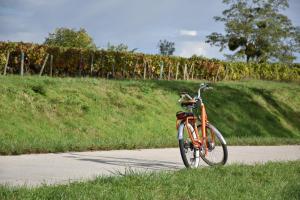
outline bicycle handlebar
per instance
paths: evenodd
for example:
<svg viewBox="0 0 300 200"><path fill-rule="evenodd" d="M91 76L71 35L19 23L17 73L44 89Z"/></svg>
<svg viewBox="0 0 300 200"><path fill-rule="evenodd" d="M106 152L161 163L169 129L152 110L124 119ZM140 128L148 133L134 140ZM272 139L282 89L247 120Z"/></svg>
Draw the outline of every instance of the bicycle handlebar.
<svg viewBox="0 0 300 200"><path fill-rule="evenodd" d="M213 87L208 87L210 86L206 83L202 83L201 85L200 83L200 86L198 90L198 100L201 96L201 90L205 91L206 90L213 89Z"/></svg>
<svg viewBox="0 0 300 200"><path fill-rule="evenodd" d="M197 100L201 99L201 91L204 91L210 89L214 89L211 87L209 87L207 83L204 83L200 84L200 86L198 90L198 96L193 98L187 93L186 92L182 92L181 95L181 99L180 97L179 102L182 102L184 98L188 99L190 101Z"/></svg>

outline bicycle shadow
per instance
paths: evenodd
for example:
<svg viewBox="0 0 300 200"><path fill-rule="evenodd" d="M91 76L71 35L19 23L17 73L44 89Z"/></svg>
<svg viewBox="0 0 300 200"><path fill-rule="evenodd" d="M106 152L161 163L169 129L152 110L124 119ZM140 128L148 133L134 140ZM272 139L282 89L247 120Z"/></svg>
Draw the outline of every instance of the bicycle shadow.
<svg viewBox="0 0 300 200"><path fill-rule="evenodd" d="M69 153L72 154L64 157L66 157L75 159L79 161L93 162L98 163L104 165L104 167L111 166L123 167L131 169L144 170L156 171L165 170L176 170L181 169L183 168L183 164L179 162L174 162L158 160L148 159L144 159L128 157L123 158L125 157L119 158L121 157L108 156L96 155L98 156L85 155L74 153Z"/></svg>

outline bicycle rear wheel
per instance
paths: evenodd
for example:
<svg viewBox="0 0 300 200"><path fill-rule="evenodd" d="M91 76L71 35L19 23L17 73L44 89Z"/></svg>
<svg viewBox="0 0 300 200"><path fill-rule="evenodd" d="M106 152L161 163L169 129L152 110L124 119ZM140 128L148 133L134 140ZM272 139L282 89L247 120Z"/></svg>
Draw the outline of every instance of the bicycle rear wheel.
<svg viewBox="0 0 300 200"><path fill-rule="evenodd" d="M219 165L223 165L227 162L228 156L228 152L226 143L222 135L219 130L209 123L208 123L206 127L206 134L207 140L205 140L200 151L200 156L208 165L212 166ZM207 148L207 153L205 153L205 148ZM201 130L200 126L198 130Z"/></svg>
<svg viewBox="0 0 300 200"><path fill-rule="evenodd" d="M193 136L196 137L195 135L193 126L190 124L189 123L186 127L183 123L180 125L184 127L179 128L179 144L180 152L184 165L188 168L197 168L199 164L200 159L199 154L200 154L200 150L194 147L192 142L188 135L187 128L192 132L190 133L194 133Z"/></svg>

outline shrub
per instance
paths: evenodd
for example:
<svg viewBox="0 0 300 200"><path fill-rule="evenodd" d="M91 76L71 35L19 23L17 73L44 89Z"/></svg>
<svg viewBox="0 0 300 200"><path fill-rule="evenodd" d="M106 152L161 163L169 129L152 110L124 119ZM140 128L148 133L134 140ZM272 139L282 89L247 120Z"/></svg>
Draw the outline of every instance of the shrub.
<svg viewBox="0 0 300 200"><path fill-rule="evenodd" d="M163 72L162 70L163 79L196 79L203 79L216 81L225 79L228 80L238 80L248 78L274 80L300 80L300 64L295 64L291 65L275 63L266 63L260 64L254 63L232 62L228 62L194 56L190 58L185 58L173 56L150 55L139 53L122 52L98 50L97 51L85 49L56 47L26 43L0 42L0 68L1 72L6 60L6 55L9 50L11 54L9 61L10 73L19 73L20 63L20 55L22 50L25 54L25 60L24 65L26 74L38 74L45 59L47 54L53 55L53 66L52 71L54 76L89 76L102 77L125 78L137 78L156 79L160 78L161 65L163 65ZM49 58L44 71L45 75L50 73Z"/></svg>

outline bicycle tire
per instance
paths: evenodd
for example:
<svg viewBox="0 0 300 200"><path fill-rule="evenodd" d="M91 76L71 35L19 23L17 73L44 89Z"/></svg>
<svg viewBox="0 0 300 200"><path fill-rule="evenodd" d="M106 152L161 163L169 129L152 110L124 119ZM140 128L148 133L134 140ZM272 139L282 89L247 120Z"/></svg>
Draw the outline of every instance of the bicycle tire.
<svg viewBox="0 0 300 200"><path fill-rule="evenodd" d="M204 162L211 166L224 165L226 164L228 157L228 153L227 146L226 142L221 133L216 127L209 123L206 126L207 138L207 142L204 142L203 147L200 152L200 156ZM217 150L221 152L218 160L214 160L215 154ZM213 140L210 138L214 136L213 135L215 136L215 143L209 141ZM206 148L207 146L208 151L206 155L205 152L204 148ZM200 128L199 126L199 130L201 130Z"/></svg>
<svg viewBox="0 0 300 200"><path fill-rule="evenodd" d="M181 156L184 164L186 168L196 168L199 166L200 158L200 150L193 147L193 144L192 144L187 132L187 128L192 128L191 132L192 130L193 132L193 126L190 124L188 124L188 127L183 123L180 125L184 127L178 129L179 133L178 134L182 138L178 138L179 142L179 147Z"/></svg>

